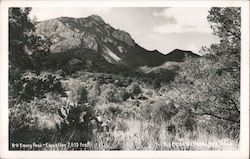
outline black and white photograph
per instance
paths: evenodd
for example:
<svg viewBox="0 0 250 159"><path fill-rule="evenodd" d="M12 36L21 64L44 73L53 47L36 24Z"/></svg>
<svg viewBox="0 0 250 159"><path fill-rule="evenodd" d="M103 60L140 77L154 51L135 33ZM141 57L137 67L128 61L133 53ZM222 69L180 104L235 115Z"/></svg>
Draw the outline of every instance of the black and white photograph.
<svg viewBox="0 0 250 159"><path fill-rule="evenodd" d="M242 65L242 20L242 9L241 5L196 7L160 6L126 7L76 6L72 7L40 6L22 6L8 6L8 53L8 78L8 105L1 105L7 108L8 124L8 152L31 151L138 151L176 151L180 153L186 151L239 151L244 138L240 137L244 130L242 126L242 87L248 93L249 85L241 85L242 71L242 66L249 68L249 63ZM248 102L246 104L245 111L249 112Z"/></svg>

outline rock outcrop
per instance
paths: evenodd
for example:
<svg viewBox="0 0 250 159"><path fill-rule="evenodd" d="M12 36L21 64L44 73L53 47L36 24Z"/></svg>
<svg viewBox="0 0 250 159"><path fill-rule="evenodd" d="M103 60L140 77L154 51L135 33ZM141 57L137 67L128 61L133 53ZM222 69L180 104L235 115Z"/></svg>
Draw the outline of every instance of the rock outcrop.
<svg viewBox="0 0 250 159"><path fill-rule="evenodd" d="M98 44L95 36L90 34L89 35L85 34L84 33L81 37L82 43L82 47L85 48L90 49L96 52L98 51Z"/></svg>
<svg viewBox="0 0 250 159"><path fill-rule="evenodd" d="M116 39L123 42L129 46L134 46L134 42L130 35L127 33L123 31L118 30L117 32L116 30L112 32L112 36Z"/></svg>
<svg viewBox="0 0 250 159"><path fill-rule="evenodd" d="M81 43L82 43L80 39L71 37L68 38L64 40L60 41L59 41L50 47L51 52L54 53L66 52L66 51L74 49L78 49L81 48Z"/></svg>
<svg viewBox="0 0 250 159"><path fill-rule="evenodd" d="M110 25L106 23L100 16L94 15L84 18L78 18L62 17L39 22L36 26L36 32L41 35L51 40L52 44L50 48L51 52L52 53L71 52L77 50L84 50L88 49L90 54L85 56L89 59L91 54L98 54L98 56L93 57L99 57L99 55L107 62L113 64L121 64L133 69L143 66L147 66L152 67L161 65L169 59L169 60L173 59L172 55L165 55L157 51L149 51L139 46L127 32L114 28ZM90 60L95 61L94 58ZM177 51L179 55L180 51ZM100 61L97 58L96 61Z"/></svg>

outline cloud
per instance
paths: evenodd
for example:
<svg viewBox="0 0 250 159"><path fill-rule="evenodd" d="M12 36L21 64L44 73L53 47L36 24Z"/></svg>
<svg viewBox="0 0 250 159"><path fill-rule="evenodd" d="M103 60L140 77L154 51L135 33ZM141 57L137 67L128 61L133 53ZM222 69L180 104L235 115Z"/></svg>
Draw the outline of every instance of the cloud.
<svg viewBox="0 0 250 159"><path fill-rule="evenodd" d="M201 33L210 33L212 32L206 18L207 17L209 8L169 8L159 12L154 12L153 15L155 16L159 16L163 17L167 19L165 24L155 26L153 29L154 32L163 33L186 33L190 32ZM171 20L176 23L171 23L170 24L169 19L175 19L173 20L175 21Z"/></svg>

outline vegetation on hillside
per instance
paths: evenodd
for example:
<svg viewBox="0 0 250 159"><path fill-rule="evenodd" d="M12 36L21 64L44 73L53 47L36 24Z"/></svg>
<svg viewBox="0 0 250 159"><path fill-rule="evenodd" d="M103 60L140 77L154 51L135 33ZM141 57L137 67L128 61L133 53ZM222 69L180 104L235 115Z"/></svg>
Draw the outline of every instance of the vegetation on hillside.
<svg viewBox="0 0 250 159"><path fill-rule="evenodd" d="M67 147L50 147L45 146L32 148L32 150L218 150L237 149L239 141L240 121L240 8L211 8L208 17L215 35L220 38L220 43L213 45L209 48L204 48L201 52L205 55L200 58L188 58L175 69L162 68L154 72L146 74L138 74L118 65L108 65L99 58L100 61L95 61L97 54L91 54L91 50L76 51L54 54L49 53L50 41L34 33L34 26L28 16L31 8L9 8L9 15L9 73L9 150L31 150L30 148L13 147L13 143L66 143Z"/></svg>

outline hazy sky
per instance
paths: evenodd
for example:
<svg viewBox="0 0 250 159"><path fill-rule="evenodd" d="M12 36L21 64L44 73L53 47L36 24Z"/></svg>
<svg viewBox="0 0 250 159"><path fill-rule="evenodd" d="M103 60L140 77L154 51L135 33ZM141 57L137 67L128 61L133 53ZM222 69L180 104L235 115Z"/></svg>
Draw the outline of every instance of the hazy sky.
<svg viewBox="0 0 250 159"><path fill-rule="evenodd" d="M139 7L135 8L33 8L30 15L31 19L35 14L39 21L64 16L77 18L82 17L86 17L92 14L95 14L101 16L105 22L117 29L123 30L129 33L135 41L137 43L141 46L149 50L157 50L163 53L167 53L177 48L179 49L190 50L197 53L202 46L209 46L213 43L217 42L217 39L212 34L209 24L206 19L208 12L209 8L162 8L158 7L156 8L150 7L148 8Z"/></svg>

